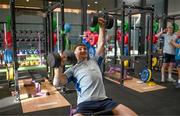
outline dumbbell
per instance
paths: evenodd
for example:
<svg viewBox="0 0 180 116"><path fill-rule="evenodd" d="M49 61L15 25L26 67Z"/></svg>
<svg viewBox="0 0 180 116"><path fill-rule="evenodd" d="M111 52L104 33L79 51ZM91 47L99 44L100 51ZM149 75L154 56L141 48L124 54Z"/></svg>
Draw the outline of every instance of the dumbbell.
<svg viewBox="0 0 180 116"><path fill-rule="evenodd" d="M95 27L96 26L98 22L98 18L100 18L101 17L105 19L105 28L107 29L111 29L113 27L114 21L113 17L107 14L101 13L99 14L91 13L90 18L90 25L91 27Z"/></svg>
<svg viewBox="0 0 180 116"><path fill-rule="evenodd" d="M61 66L61 57L59 53L49 53L47 58L48 64L51 68L57 68ZM65 51L64 50L63 55L67 56L67 58L64 64L66 65L71 64L75 64L77 61L75 56L73 52L71 51Z"/></svg>

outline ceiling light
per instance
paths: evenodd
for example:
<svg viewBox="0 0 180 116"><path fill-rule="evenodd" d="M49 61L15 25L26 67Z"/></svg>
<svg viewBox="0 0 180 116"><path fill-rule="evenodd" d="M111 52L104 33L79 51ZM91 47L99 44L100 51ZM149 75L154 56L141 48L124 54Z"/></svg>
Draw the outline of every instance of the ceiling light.
<svg viewBox="0 0 180 116"><path fill-rule="evenodd" d="M90 7L90 4L86 5L89 7Z"/></svg>
<svg viewBox="0 0 180 116"><path fill-rule="evenodd" d="M29 0L26 0L26 2L29 2Z"/></svg>
<svg viewBox="0 0 180 116"><path fill-rule="evenodd" d="M96 1L93 3L98 4L98 2Z"/></svg>

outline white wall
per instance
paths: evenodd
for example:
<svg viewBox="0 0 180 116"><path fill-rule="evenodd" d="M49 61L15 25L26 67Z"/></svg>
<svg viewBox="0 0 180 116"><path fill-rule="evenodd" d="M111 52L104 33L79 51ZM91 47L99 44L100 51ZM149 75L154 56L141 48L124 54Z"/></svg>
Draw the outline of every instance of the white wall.
<svg viewBox="0 0 180 116"><path fill-rule="evenodd" d="M168 3L168 12L169 16L171 14L180 14L180 0L169 0Z"/></svg>
<svg viewBox="0 0 180 116"><path fill-rule="evenodd" d="M176 14L180 14L180 0L169 0L168 3L168 15ZM175 22L179 25L180 28L180 20L176 20Z"/></svg>

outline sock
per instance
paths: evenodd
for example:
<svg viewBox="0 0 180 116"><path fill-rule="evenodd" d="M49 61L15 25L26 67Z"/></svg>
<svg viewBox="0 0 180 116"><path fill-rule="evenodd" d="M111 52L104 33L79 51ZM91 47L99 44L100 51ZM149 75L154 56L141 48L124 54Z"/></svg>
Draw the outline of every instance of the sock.
<svg viewBox="0 0 180 116"><path fill-rule="evenodd" d="M180 83L180 79L178 79L178 83Z"/></svg>
<svg viewBox="0 0 180 116"><path fill-rule="evenodd" d="M162 74L161 79L162 80L164 80L164 74Z"/></svg>
<svg viewBox="0 0 180 116"><path fill-rule="evenodd" d="M60 81L58 77L54 77L53 81L53 85L56 87L58 87L60 83Z"/></svg>
<svg viewBox="0 0 180 116"><path fill-rule="evenodd" d="M168 76L169 79L172 78L171 73L169 73Z"/></svg>

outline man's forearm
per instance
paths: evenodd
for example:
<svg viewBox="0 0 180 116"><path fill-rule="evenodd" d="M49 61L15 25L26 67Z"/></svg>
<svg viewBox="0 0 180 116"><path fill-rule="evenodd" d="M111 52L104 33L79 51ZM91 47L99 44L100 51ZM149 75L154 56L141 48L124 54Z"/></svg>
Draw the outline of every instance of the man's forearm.
<svg viewBox="0 0 180 116"><path fill-rule="evenodd" d="M101 28L100 27L99 32L98 45L102 47L104 46L105 40L104 42L105 34L105 28Z"/></svg>
<svg viewBox="0 0 180 116"><path fill-rule="evenodd" d="M104 39L105 37L105 28L100 28L99 31L99 35L97 47L97 53L96 51L97 55L101 55L102 56L104 52L104 47L105 43Z"/></svg>
<svg viewBox="0 0 180 116"><path fill-rule="evenodd" d="M160 37L163 33L163 31L161 31L155 35L158 37Z"/></svg>
<svg viewBox="0 0 180 116"><path fill-rule="evenodd" d="M65 75L64 75L61 67L57 68L54 69L54 74L53 85L55 86L59 86L60 83L64 85L65 84L67 83L67 79L66 79Z"/></svg>
<svg viewBox="0 0 180 116"><path fill-rule="evenodd" d="M176 48L180 48L180 44L174 43L173 44Z"/></svg>

